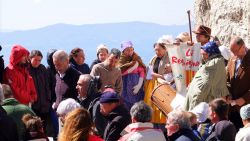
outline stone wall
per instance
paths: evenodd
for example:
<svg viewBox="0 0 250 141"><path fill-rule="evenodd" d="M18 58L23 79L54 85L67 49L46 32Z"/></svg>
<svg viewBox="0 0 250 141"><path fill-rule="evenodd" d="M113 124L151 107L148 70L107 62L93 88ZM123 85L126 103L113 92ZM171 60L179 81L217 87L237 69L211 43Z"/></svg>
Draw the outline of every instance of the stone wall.
<svg viewBox="0 0 250 141"><path fill-rule="evenodd" d="M202 24L212 28L212 36L218 36L221 41L224 45L228 46L230 41L231 37L232 36L236 35L242 37L246 43L249 48L250 46L250 0L196 0L195 3L195 25L197 25Z"/></svg>

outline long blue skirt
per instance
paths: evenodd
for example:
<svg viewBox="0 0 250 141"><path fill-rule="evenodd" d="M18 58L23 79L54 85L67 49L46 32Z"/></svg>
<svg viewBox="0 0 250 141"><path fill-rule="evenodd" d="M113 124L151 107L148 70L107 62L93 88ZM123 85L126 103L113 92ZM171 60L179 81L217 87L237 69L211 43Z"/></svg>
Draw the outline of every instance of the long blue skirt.
<svg viewBox="0 0 250 141"><path fill-rule="evenodd" d="M138 102L142 100L144 100L144 87L143 87L144 85L143 84L141 88L138 93L139 94L133 94L133 87L138 84L139 78L139 74L128 74L123 76L122 75L123 84L122 97L124 101L125 106L130 110L134 103Z"/></svg>

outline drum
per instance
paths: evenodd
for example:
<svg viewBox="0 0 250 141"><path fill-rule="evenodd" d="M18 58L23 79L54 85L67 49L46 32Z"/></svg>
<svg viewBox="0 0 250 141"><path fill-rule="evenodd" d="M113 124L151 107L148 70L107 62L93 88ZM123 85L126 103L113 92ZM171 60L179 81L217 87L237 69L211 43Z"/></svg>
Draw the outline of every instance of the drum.
<svg viewBox="0 0 250 141"><path fill-rule="evenodd" d="M176 95L176 91L169 85L165 84L162 84L158 86L153 90L152 94L151 99L154 105L155 105L166 115L173 110L170 104L171 104L172 100L174 99Z"/></svg>

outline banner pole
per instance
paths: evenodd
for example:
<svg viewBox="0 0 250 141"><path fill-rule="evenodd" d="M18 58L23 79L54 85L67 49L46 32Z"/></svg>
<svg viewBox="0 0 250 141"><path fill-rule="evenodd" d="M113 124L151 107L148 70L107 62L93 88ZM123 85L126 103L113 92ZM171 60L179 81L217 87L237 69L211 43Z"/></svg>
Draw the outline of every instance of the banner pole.
<svg viewBox="0 0 250 141"><path fill-rule="evenodd" d="M191 25L190 14L190 10L188 10L187 13L188 13L189 25L189 29L191 41L191 44L193 42L192 39L192 34Z"/></svg>

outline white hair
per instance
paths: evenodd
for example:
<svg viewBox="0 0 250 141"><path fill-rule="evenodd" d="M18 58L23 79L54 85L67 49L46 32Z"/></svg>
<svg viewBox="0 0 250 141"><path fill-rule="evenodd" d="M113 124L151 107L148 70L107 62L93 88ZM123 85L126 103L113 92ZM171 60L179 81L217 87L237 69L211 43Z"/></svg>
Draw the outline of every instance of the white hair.
<svg viewBox="0 0 250 141"><path fill-rule="evenodd" d="M180 110L174 110L172 111L167 115L170 120L172 124L178 124L180 129L191 129L191 125L190 120L187 115L187 112Z"/></svg>
<svg viewBox="0 0 250 141"><path fill-rule="evenodd" d="M71 98L68 98L68 99L61 101L57 109L57 113L60 115L66 115L70 112L77 108L80 108L81 106L77 101Z"/></svg>

